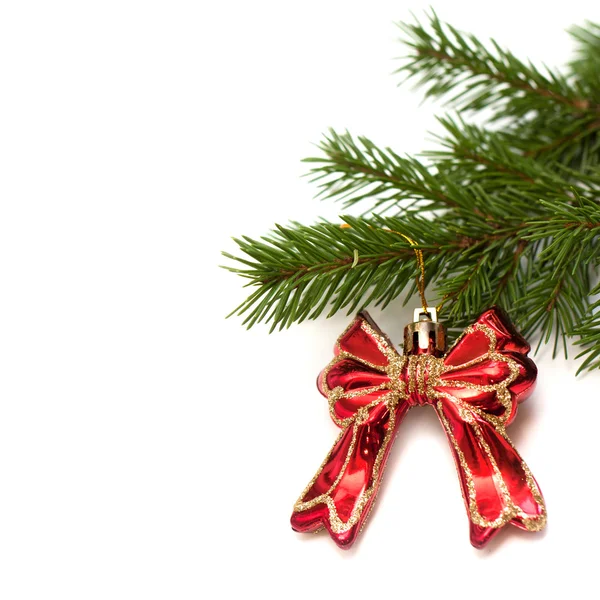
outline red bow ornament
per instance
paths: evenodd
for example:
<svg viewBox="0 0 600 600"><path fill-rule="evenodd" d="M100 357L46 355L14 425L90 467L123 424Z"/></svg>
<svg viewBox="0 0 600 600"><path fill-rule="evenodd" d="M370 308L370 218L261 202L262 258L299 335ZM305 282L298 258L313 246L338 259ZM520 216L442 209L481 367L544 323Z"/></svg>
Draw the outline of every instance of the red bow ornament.
<svg viewBox="0 0 600 600"><path fill-rule="evenodd" d="M360 313L336 342L334 358L318 377L318 388L328 400L331 417L342 430L325 460L294 506L291 522L294 530L302 532L314 531L325 527L338 546L347 548L354 542L372 507L397 429L409 408L418 405L433 405L447 435L455 460L470 523L470 540L475 547L481 548L508 522L527 531L539 531L547 522L544 500L533 476L506 434L505 427L514 419L518 404L531 394L538 370L527 354L531 347L514 328L503 311L495 307L481 315L474 325L468 327L446 354L443 326L430 320L412 323L405 330L404 355L398 354L393 345L366 313Z"/></svg>

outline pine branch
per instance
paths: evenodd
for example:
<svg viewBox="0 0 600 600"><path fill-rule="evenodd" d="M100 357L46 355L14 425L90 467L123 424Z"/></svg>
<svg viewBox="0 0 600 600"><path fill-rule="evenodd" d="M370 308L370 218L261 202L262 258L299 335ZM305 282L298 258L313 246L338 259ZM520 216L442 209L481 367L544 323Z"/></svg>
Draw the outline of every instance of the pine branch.
<svg viewBox="0 0 600 600"><path fill-rule="evenodd" d="M515 307L515 311L519 316L517 323L525 335L530 335L536 332L540 332L538 347L549 342L554 334L553 357L557 355L559 346L562 342L565 358L567 354L567 338L575 334L575 329L590 309L587 294L589 287L589 275L588 270L579 266L576 270L565 269L550 277L544 275L552 269L552 263L538 260L532 267L529 274L530 282L528 292Z"/></svg>
<svg viewBox="0 0 600 600"><path fill-rule="evenodd" d="M583 90L591 97L600 98L600 73L598 66L600 63L600 24L590 22L586 21L585 27L575 27L571 28L570 33L578 43L577 58L570 62L570 69L574 77L576 77L579 87Z"/></svg>
<svg viewBox="0 0 600 600"><path fill-rule="evenodd" d="M513 119L513 124L506 127L512 145L530 155L542 160L556 160L576 167L588 164L590 156L597 165L600 124L600 86L596 59L598 26L590 25L590 30L576 29L572 32L581 42L580 59L571 64L570 72L564 75L555 70L541 69L529 62L522 61L490 39L490 49L474 36L465 34L442 22L432 13L428 27L417 23L400 25L407 36L406 43L411 51L398 71L424 88L426 97L445 97L461 111L486 111L490 122L504 121L507 117Z"/></svg>
<svg viewBox="0 0 600 600"><path fill-rule="evenodd" d="M523 117L533 110L544 110L549 108L570 113L600 112L600 107L588 99L580 97L579 91L568 78L556 71L541 70L529 62L525 63L503 48L494 40L490 40L491 49L487 47L473 35L464 34L450 25L441 22L436 14L432 12L428 28L418 23L399 25L407 36L404 42L412 51L398 71L405 74L407 79L415 78L419 86L425 87L425 96L430 97L441 97L453 94L449 101L462 110L487 110L494 109L506 116Z"/></svg>
<svg viewBox="0 0 600 600"><path fill-rule="evenodd" d="M325 223L309 226L279 227L261 240L242 239L236 241L248 259L225 255L245 266L227 268L246 278L264 292L252 296L233 312L240 314L249 313L245 322L250 326L259 321L272 322L273 328L289 326L293 322L319 316L331 301L330 315L347 306L349 314L372 303L386 305L404 291L415 279L414 248L399 232L419 241L419 248L426 254L429 279L435 285L437 296L453 301L448 315L459 323L486 306L504 298L516 303L529 288L525 285L508 287L508 280L514 279L522 258L543 263L545 269L553 262L560 244L554 243L529 256L527 248L536 249L526 241L540 239L543 231L561 232L565 225L585 232L591 243L596 225L588 222L591 215L587 206L583 214L563 212L559 215L498 229L483 221L475 228L468 223L456 224L441 216L427 220L415 214L401 217L343 218L349 229L341 228L339 224ZM592 256L581 251L579 263L586 268Z"/></svg>
<svg viewBox="0 0 600 600"><path fill-rule="evenodd" d="M438 254L453 247L455 252L460 250L459 245L448 236L445 247L440 251L438 235L432 236L431 221L412 215L403 220L375 218L370 220L347 217L343 221L351 227L345 230L338 225L324 222L311 226L294 225L289 227L279 227L260 241L247 238L234 240L248 259L224 254L244 267L225 267L250 281L249 285L258 286L258 290L231 313L247 314L245 322L249 327L260 321L271 322L273 327L288 327L292 322L317 317L331 304L328 317L344 307L351 313L371 303L386 305L411 285L415 278L414 249L409 242L397 233L400 229L410 236L429 240L428 249ZM435 259L427 265L433 269Z"/></svg>
<svg viewBox="0 0 600 600"><path fill-rule="evenodd" d="M310 172L313 182L317 182L320 190L318 197L339 200L346 206L368 201L368 210L383 214L391 209L422 213L442 209L454 209L469 215L474 211L479 215L487 215L489 220L503 219L510 213L520 219L530 214L539 197L564 193L573 187L574 183L558 176L556 167L544 168L534 160L519 156L503 146L500 136L471 126L461 129L453 120L441 121L454 138L441 141L449 149L425 153L436 160L430 166L414 158L401 158L390 149L380 149L370 140L364 137L354 138L348 133L340 134L332 130L319 147L325 156L304 159L312 165ZM482 142L487 137L487 148Z"/></svg>
<svg viewBox="0 0 600 600"><path fill-rule="evenodd" d="M586 315L573 329L573 334L580 337L574 344L581 346L582 350L576 357L577 359L584 358L577 372L578 374L587 369L593 369L600 368L600 299L598 299L590 305ZM600 283L588 294L592 297L600 295Z"/></svg>
<svg viewBox="0 0 600 600"><path fill-rule="evenodd" d="M600 299L600 285L591 290L590 280L599 267L600 192L600 26L591 24L571 31L579 42L578 53L565 75L520 60L491 40L490 47L442 22L433 13L428 26L404 25L410 53L400 70L425 88L426 96L447 97L460 109L457 116L439 118L445 132L437 138L438 147L424 153L424 160L401 156L389 148L381 148L366 137L330 131L319 146L321 156L306 159L321 198L339 201L346 207L360 203L365 209L362 217L343 217L344 229L337 223L280 226L258 241L246 237L236 240L241 256L225 255L237 264L225 267L247 279L253 293L233 312L244 316L248 327L260 321L271 323L272 329L342 310L352 313L371 304L385 305L402 294L407 302L417 293L414 249L404 235L416 241L425 258L429 300L444 300L444 317L455 329L464 327L480 312L496 302L506 307L527 336L538 334L540 345L554 339L554 354L572 338L582 347L580 370L600 367ZM495 130L466 123L465 112L487 110L490 120L503 127Z"/></svg>
<svg viewBox="0 0 600 600"><path fill-rule="evenodd" d="M600 232L600 205L597 200L590 200L578 195L573 200L565 199L561 202L540 201L548 210L550 216L545 219L530 220L524 238L530 241L543 240L547 242L546 246L539 254L538 258L549 263L553 277L564 271L570 271L573 275L579 267L588 268L590 264L596 264L600 258L597 246L597 237Z"/></svg>
<svg viewBox="0 0 600 600"><path fill-rule="evenodd" d="M543 114L537 118L521 122L506 132L508 142L523 151L524 155L535 158L539 163L558 163L569 166L574 169L584 171L590 167L596 167L599 163L600 137L600 118L593 114L587 114L571 119L557 120L555 116Z"/></svg>
<svg viewBox="0 0 600 600"><path fill-rule="evenodd" d="M435 159L437 166L444 166L444 171L461 169L460 178L472 177L472 182L478 182L487 189L521 188L528 194L536 194L542 196L563 193L577 183L573 174L555 164L548 166L521 152L510 144L510 138L501 132L487 130L483 128L465 123L459 115L457 118L446 117L437 119L447 132L446 136L435 136L442 149L427 151L425 155Z"/></svg>
<svg viewBox="0 0 600 600"><path fill-rule="evenodd" d="M318 197L341 201L345 207L367 200L373 202L375 209L383 208L387 205L397 205L405 201L421 200L429 210L456 206L456 201L448 196L434 173L416 159L400 157L389 148L380 149L366 137L355 138L348 132L340 134L332 129L319 146L324 156L304 159L312 165L309 173L312 182L317 182L319 190Z"/></svg>

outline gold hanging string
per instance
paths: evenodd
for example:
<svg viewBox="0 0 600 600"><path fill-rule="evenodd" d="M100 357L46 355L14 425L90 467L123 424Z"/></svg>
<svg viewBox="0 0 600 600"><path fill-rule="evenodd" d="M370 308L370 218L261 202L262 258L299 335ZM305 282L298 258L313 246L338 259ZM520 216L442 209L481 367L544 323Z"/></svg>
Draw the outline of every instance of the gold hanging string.
<svg viewBox="0 0 600 600"><path fill-rule="evenodd" d="M423 311L428 314L428 305L425 296L425 267L422 249L413 248L416 258L419 271L416 278L417 286L421 300ZM400 232L392 230L387 228L383 228L384 231L387 231L401 236L413 246L418 246L418 244L408 236ZM349 223L340 224L340 228L344 229L348 229L352 227Z"/></svg>
<svg viewBox="0 0 600 600"><path fill-rule="evenodd" d="M444 305L445 301L448 299L449 295L450 294L446 294L441 300L436 309L437 313L440 314Z"/></svg>

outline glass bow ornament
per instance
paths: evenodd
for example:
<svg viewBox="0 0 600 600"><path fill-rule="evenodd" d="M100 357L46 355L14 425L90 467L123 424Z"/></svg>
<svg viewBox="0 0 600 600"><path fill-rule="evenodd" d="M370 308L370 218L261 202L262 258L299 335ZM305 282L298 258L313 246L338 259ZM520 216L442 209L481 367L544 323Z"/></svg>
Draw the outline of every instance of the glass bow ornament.
<svg viewBox="0 0 600 600"><path fill-rule="evenodd" d="M416 311L415 322L405 328L404 355L400 355L366 312L360 313L336 342L334 358L318 377L318 388L327 399L332 419L342 430L325 460L294 506L291 522L293 529L300 532L310 532L325 528L340 547L347 548L354 542L372 507L398 426L411 407L431 405L436 411L453 453L470 523L470 537L472 545L480 549L503 527L509 523L529 531L539 531L546 523L546 511L543 498L534 477L507 436L505 428L515 417L518 403L526 399L533 390L538 369L528 355L530 346L514 328L503 311L495 306L481 315L473 325L469 326L446 353L444 325L436 322L435 309Z"/></svg>

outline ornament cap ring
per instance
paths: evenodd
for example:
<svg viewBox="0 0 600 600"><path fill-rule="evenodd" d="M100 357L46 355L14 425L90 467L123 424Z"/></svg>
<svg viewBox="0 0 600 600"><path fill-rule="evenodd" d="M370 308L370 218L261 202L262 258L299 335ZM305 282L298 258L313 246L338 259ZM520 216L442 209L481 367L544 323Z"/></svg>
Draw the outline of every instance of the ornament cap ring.
<svg viewBox="0 0 600 600"><path fill-rule="evenodd" d="M446 330L444 325L437 322L437 312L435 308L429 307L426 312L422 309L415 309L414 314L414 322L406 326L404 330L404 355L410 355L426 353L436 356L441 356L446 350Z"/></svg>

